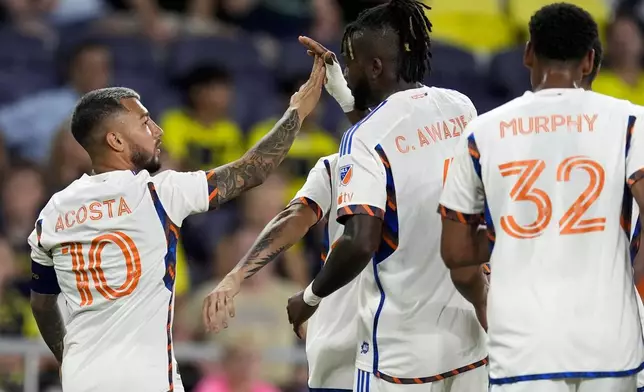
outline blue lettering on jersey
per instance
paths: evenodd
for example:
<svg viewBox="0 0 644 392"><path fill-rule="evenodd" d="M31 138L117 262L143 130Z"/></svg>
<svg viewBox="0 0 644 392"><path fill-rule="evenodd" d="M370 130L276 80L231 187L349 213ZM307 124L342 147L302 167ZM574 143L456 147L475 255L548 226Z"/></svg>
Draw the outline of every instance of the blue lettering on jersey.
<svg viewBox="0 0 644 392"><path fill-rule="evenodd" d="M348 185L353 175L353 166L354 165L351 164L340 167L339 171L340 177L340 184L344 186Z"/></svg>

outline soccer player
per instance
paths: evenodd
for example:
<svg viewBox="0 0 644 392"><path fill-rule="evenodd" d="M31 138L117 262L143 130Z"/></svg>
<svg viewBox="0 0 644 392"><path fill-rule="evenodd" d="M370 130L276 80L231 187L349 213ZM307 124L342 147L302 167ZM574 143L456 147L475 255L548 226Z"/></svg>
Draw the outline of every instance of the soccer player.
<svg viewBox="0 0 644 392"><path fill-rule="evenodd" d="M603 57L603 50L600 39L593 44L593 49L595 53L593 68L590 74L582 79L582 87L588 90L592 90L592 83L600 70ZM636 203L633 207L631 222L632 229L630 250L631 260L635 261L635 256L639 249L640 236L641 230L641 224L639 220L639 210ZM638 292L637 298L640 320L643 330L643 336L644 334L644 305ZM644 371L640 371L637 376L637 392L644 392ZM638 275L636 271L636 279Z"/></svg>
<svg viewBox="0 0 644 392"><path fill-rule="evenodd" d="M321 255L322 262L326 260L330 245L342 232L340 226L336 221L337 202L335 181L338 177L330 175L337 172L338 153L320 159L309 174L306 183L284 210L269 223L251 249L235 268L230 272L204 300L203 313L205 328L209 330L227 328L229 316L234 317L234 298L240 290L242 281L251 277L265 265L274 260L302 238L322 217L325 221L323 249ZM327 297L307 326L306 349L309 372L308 386L311 391L347 391L352 389L355 364L356 321L357 296L356 292L357 280ZM352 123L356 123L364 116L366 111L355 110L354 99L335 55L317 42L307 37L300 37L300 42L307 48L310 55L325 59L325 89L337 102ZM305 334L300 330L300 337Z"/></svg>
<svg viewBox="0 0 644 392"><path fill-rule="evenodd" d="M296 331L315 311L321 300L347 284L359 275L357 366L354 391L375 391L412 388L475 392L487 390L485 335L470 304L458 294L439 255L439 237L440 219L434 212L454 148L465 126L477 113L468 97L454 91L423 86L422 82L430 66L430 24L425 16L422 4L413 0L393 0L363 12L358 19L347 27L342 44L346 65L345 72L358 109L374 108L365 118L345 133L340 146L337 176L338 221L345 226L320 273L308 288L290 299L288 305L289 318Z"/></svg>
<svg viewBox="0 0 644 392"><path fill-rule="evenodd" d="M644 136L644 110L630 103L579 88L593 69L594 56L593 45L598 39L597 24L587 12L571 4L557 3L541 8L530 20L530 40L526 48L524 62L530 68L533 91L473 120L468 126L468 137L459 143L440 202L439 210L443 217L442 252L446 265L451 269L480 264L490 256L488 248L482 248L474 239L475 228L483 213L494 247L491 256L492 276L487 303L491 390L496 392L569 391L581 392L594 391L630 392L636 390L636 373L641 370L644 354L640 321L629 255L630 214L633 195L640 208L644 202ZM486 284L480 280L460 289L472 301L479 304L486 295Z"/></svg>
<svg viewBox="0 0 644 392"><path fill-rule="evenodd" d="M237 267L230 272L207 298L204 304L204 315L206 326L211 328L227 324L227 313L234 316L234 297L240 291L242 281L251 277L264 266L277 258L305 236L309 229L321 220L326 220L321 260L323 264L330 249L330 244L342 234L342 228L336 221L337 202L336 187L337 176L332 176L337 170L338 153L320 159L310 172L306 182L286 208L269 223ZM351 390L355 370L356 315L357 301L357 279L352 283L335 292L321 303L318 311L308 323L306 335L306 349L309 366L309 387L311 391ZM219 303L219 307L212 306Z"/></svg>
<svg viewBox="0 0 644 392"><path fill-rule="evenodd" d="M187 216L216 208L262 182L284 158L305 118L318 102L324 77L324 64L316 59L311 77L291 99L290 107L270 133L238 160L212 170L183 173L168 170L153 177L149 174L159 170L160 139L162 131L151 118L135 92L125 88L109 88L90 92L81 99L74 111L71 127L74 137L90 154L95 175L82 177L52 197L40 214L29 240L32 250L32 283L31 306L42 336L62 367L62 385L65 392L91 391L183 391L175 360L171 329L173 320L175 257L180 225ZM61 292L72 314L64 326L55 300Z"/></svg>

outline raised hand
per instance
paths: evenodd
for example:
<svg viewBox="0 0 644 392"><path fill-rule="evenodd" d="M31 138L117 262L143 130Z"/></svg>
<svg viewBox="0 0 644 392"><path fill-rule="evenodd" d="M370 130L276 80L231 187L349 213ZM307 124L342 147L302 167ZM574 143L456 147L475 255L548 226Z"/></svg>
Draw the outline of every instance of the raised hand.
<svg viewBox="0 0 644 392"><path fill-rule="evenodd" d="M319 57L315 57L312 71L309 78L291 98L290 101L290 107L296 110L299 116L302 120L311 113L319 101L325 77L325 68L323 60Z"/></svg>
<svg viewBox="0 0 644 392"><path fill-rule="evenodd" d="M314 57L320 57L324 59L325 63L331 65L334 61L338 63L336 55L321 44L315 40L309 37L305 36L299 36L298 41L307 48L307 54Z"/></svg>

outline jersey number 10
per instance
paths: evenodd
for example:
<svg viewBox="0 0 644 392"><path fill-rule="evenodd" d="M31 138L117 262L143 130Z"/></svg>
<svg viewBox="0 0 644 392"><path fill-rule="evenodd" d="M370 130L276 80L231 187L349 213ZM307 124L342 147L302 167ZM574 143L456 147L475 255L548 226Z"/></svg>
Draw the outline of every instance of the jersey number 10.
<svg viewBox="0 0 644 392"><path fill-rule="evenodd" d="M139 252L131 237L120 231L97 236L91 241L87 257L87 264L82 243L62 243L62 255L70 254L72 261L72 270L75 275L76 285L81 298L80 307L93 304L93 297L90 288L90 275L94 287L98 293L108 300L114 300L131 294L138 284L141 276L141 262ZM108 283L101 265L101 254L107 244L116 245L121 251L124 257L126 269L126 277L124 282L119 288L111 288Z"/></svg>

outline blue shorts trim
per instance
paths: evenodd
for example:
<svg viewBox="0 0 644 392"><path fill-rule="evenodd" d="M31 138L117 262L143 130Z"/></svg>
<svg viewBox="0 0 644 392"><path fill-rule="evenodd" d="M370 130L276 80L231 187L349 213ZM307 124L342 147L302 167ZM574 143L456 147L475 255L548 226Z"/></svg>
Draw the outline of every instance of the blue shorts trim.
<svg viewBox="0 0 644 392"><path fill-rule="evenodd" d="M352 389L342 389L322 388L310 388L309 386L309 392L352 392Z"/></svg>
<svg viewBox="0 0 644 392"><path fill-rule="evenodd" d="M644 392L644 387L638 387L636 391L637 392Z"/></svg>
<svg viewBox="0 0 644 392"><path fill-rule="evenodd" d="M515 383L525 381L543 380L552 379L579 378L614 378L632 376L644 369L644 362L636 368L622 371L609 371L587 372L572 372L552 373L525 375L495 379L491 377L489 380L491 385L499 385Z"/></svg>

